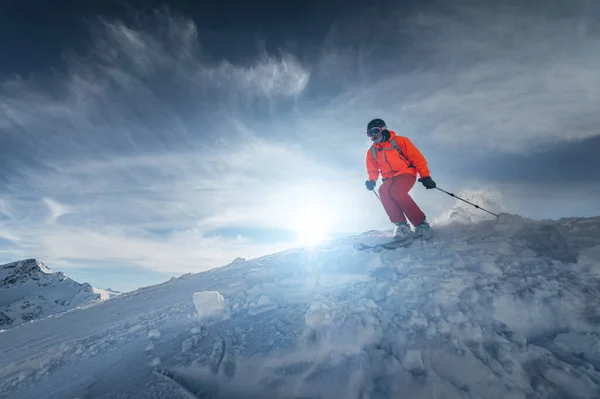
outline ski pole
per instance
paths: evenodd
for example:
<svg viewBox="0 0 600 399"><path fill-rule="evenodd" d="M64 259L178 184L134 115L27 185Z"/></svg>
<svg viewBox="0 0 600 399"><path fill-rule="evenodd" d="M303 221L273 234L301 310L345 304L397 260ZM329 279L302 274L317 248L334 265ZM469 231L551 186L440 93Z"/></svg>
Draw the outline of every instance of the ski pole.
<svg viewBox="0 0 600 399"><path fill-rule="evenodd" d="M379 200L381 203L381 200L378 194L373 190L372 190L375 195Z"/></svg>
<svg viewBox="0 0 600 399"><path fill-rule="evenodd" d="M436 187L436 189L445 193L457 199L467 203L473 206L478 209L480 209L488 213L493 215L497 218L500 216L481 207L466 200L459 197L452 193L446 191L438 187Z"/></svg>

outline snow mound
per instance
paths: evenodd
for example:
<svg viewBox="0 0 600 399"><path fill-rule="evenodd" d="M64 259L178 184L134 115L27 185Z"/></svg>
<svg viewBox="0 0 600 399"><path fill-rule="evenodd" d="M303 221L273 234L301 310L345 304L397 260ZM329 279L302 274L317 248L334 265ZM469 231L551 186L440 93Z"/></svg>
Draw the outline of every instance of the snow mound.
<svg viewBox="0 0 600 399"><path fill-rule="evenodd" d="M224 297L216 291L206 291L204 292L197 292L193 294L193 302L199 319L202 320L203 319L216 317L222 314L225 309L225 304Z"/></svg>
<svg viewBox="0 0 600 399"><path fill-rule="evenodd" d="M463 201L456 199L454 205L444 214L432 222L436 225L454 223L461 223L465 224L476 223L495 218L491 214L476 208ZM493 213L497 214L505 211L504 202L502 194L496 190L487 188L476 190L468 190L458 193L457 196Z"/></svg>
<svg viewBox="0 0 600 399"><path fill-rule="evenodd" d="M21 398L115 398L136 397L159 398L335 398L366 399L401 398L582 398L597 399L600 395L600 217L537 221L503 213L500 218L476 223L452 223L436 228L436 237L429 243L416 242L409 247L383 252L354 251L353 244L360 242L370 245L389 240L390 232L371 232L303 249L296 249L256 259L234 262L224 267L123 294L101 305L45 319L0 333L0 397Z"/></svg>

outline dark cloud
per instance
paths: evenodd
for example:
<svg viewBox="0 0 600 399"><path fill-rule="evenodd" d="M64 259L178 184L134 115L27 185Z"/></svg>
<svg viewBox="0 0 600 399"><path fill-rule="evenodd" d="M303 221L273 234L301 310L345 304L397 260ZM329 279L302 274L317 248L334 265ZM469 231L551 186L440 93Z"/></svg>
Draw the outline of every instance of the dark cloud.
<svg viewBox="0 0 600 399"><path fill-rule="evenodd" d="M448 157L444 157L444 161L448 164L456 165L455 171L467 177L487 178L494 181L520 183L534 183L538 185L542 185L594 183L600 169L600 136L589 139L575 142L565 143L548 148L543 151L535 151L519 154L490 154L484 157L464 157L465 162L459 163ZM459 153L455 152L453 157L459 157Z"/></svg>

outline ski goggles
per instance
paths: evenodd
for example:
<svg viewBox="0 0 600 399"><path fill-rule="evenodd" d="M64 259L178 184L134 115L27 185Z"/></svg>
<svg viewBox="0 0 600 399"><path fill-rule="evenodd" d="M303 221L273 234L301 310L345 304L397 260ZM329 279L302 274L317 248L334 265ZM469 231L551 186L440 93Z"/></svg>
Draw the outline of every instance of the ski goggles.
<svg viewBox="0 0 600 399"><path fill-rule="evenodd" d="M385 126L381 127L374 127L367 129L367 136L370 137L376 136L382 133L383 131L384 130L388 128Z"/></svg>

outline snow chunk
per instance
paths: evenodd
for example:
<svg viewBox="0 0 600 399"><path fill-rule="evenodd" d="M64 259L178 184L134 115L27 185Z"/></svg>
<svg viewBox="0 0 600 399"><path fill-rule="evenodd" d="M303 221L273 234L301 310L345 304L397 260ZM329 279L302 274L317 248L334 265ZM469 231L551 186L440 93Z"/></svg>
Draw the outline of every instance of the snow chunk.
<svg viewBox="0 0 600 399"><path fill-rule="evenodd" d="M573 372L568 366L563 368L553 367L549 367L541 371L541 374L550 382L563 389L564 392L569 392L573 394L573 397L580 398L595 398L598 392L593 380L586 376Z"/></svg>
<svg viewBox="0 0 600 399"><path fill-rule="evenodd" d="M185 340L182 342L182 346L181 350L183 354L184 353L187 352L193 348L194 344L194 340L190 338Z"/></svg>
<svg viewBox="0 0 600 399"><path fill-rule="evenodd" d="M370 298L361 298L359 301L359 306L365 309L375 309L377 308L377 304Z"/></svg>
<svg viewBox="0 0 600 399"><path fill-rule="evenodd" d="M120 292L109 289L102 289L94 287L92 287L94 293L98 294L99 295L99 299L103 301L106 300L113 298L121 294Z"/></svg>
<svg viewBox="0 0 600 399"><path fill-rule="evenodd" d="M261 295L261 296L257 302L256 305L258 306L262 306L268 304L270 300L269 299L268 295Z"/></svg>
<svg viewBox="0 0 600 399"><path fill-rule="evenodd" d="M220 315L224 312L225 308L225 304L224 297L216 291L205 291L203 292L197 292L193 294L193 300L197 314L200 319L215 317Z"/></svg>
<svg viewBox="0 0 600 399"><path fill-rule="evenodd" d="M159 357L155 357L150 364L152 365L150 366L157 366L161 364L161 359Z"/></svg>
<svg viewBox="0 0 600 399"><path fill-rule="evenodd" d="M425 368L423 364L421 352L420 350L408 349L401 363L403 368L408 371L414 375L421 375L425 373Z"/></svg>
<svg viewBox="0 0 600 399"><path fill-rule="evenodd" d="M589 248L584 248L581 252L578 260L578 264L586 271L591 275L596 276L600 276L600 245Z"/></svg>
<svg viewBox="0 0 600 399"><path fill-rule="evenodd" d="M336 307L324 302L320 301L312 302L308 311L305 315L305 324L309 327L315 328L315 327L328 325L333 323Z"/></svg>
<svg viewBox="0 0 600 399"><path fill-rule="evenodd" d="M248 314L252 316L272 310L277 309L277 304L271 301L268 295L262 294L257 301L249 304L249 308Z"/></svg>
<svg viewBox="0 0 600 399"><path fill-rule="evenodd" d="M156 330L157 329L153 329L148 332L148 337L150 338L154 338L158 339L162 336L161 335L160 331Z"/></svg>

